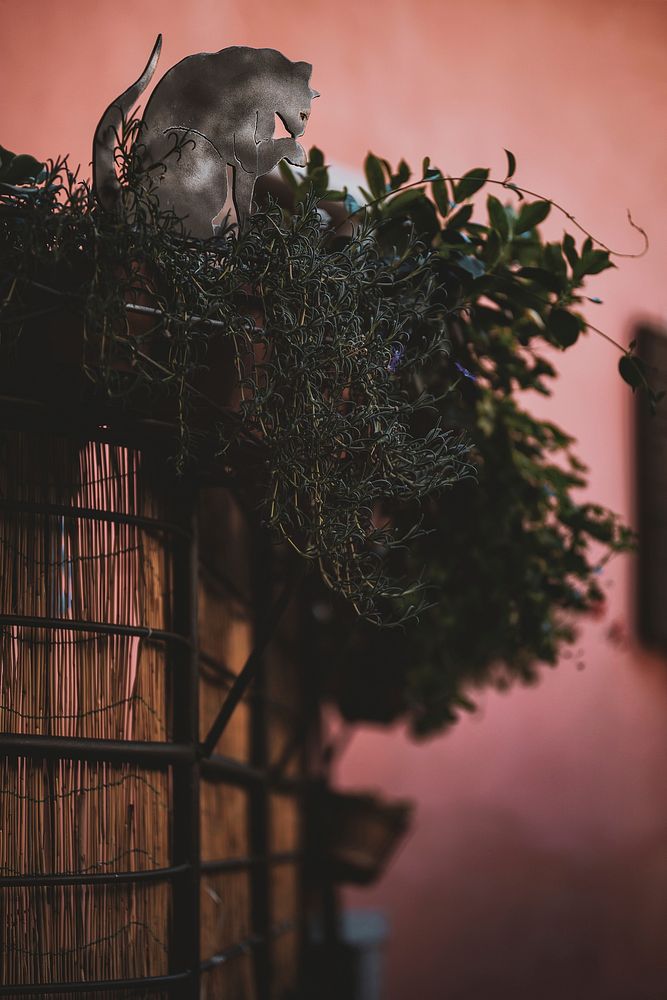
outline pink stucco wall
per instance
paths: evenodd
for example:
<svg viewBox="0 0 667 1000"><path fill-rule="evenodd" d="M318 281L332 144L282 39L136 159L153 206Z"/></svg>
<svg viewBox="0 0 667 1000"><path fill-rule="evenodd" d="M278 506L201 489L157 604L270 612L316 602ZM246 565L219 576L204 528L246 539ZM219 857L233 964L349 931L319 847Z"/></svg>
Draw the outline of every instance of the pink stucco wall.
<svg viewBox="0 0 667 1000"><path fill-rule="evenodd" d="M241 43L272 46L315 65L313 83L323 94L315 105L307 136L340 164L357 167L369 148L395 161L402 155L417 165L425 153L452 175L485 164L502 176L506 146L519 160L519 182L560 200L611 247L632 250L640 241L626 226L625 208L650 232L651 253L601 277L594 286L605 305L591 306L596 323L617 339L627 340L634 318L667 316L667 62L667 3L588 0L479 0L474 4L412 0L304 2L120 0L108 5L89 0L21 7L1 0L0 81L3 108L0 144L45 156L66 151L87 164L91 134L104 105L138 74L159 29L165 34L164 67L191 52ZM667 665L605 638L610 620L629 621L632 583L631 560L618 560L608 574L609 618L586 627L574 657L546 676L537 688L483 696L482 711L443 738L417 748L401 732L365 731L356 735L338 772L342 783L416 797L419 807L416 831L381 884L352 901L387 908L394 928L388 955L387 1000L655 1000L667 996ZM539 407L574 433L591 468L591 496L631 516L631 398L618 379L614 349L593 335L563 360L557 394Z"/></svg>

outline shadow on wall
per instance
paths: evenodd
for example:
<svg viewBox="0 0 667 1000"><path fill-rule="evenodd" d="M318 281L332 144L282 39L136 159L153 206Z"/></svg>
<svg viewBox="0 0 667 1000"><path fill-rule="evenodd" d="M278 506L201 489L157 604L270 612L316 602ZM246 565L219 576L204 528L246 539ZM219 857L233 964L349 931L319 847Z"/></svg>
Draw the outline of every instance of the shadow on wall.
<svg viewBox="0 0 667 1000"><path fill-rule="evenodd" d="M500 809L456 809L462 835L449 832L445 851L457 857L456 869L448 871L446 885L436 877L419 889L421 931L425 938L420 952L433 957L433 966L416 963L410 968L410 981L390 984L389 994L398 1000L414 997L452 1000L659 1000L667 995L667 950L664 943L667 924L667 830L642 844L621 849L613 848L575 855L541 849L533 831ZM400 913L392 929L395 943L405 940Z"/></svg>

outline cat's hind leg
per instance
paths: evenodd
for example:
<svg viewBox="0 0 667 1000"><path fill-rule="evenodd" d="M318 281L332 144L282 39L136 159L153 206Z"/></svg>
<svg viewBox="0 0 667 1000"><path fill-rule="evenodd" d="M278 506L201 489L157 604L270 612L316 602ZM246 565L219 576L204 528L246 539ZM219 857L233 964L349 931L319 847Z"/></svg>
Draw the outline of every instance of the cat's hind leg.
<svg viewBox="0 0 667 1000"><path fill-rule="evenodd" d="M162 209L172 210L181 220L186 234L204 239L214 235L214 220L225 204L227 197L227 166L215 148L205 136L175 127L165 137L161 162L165 165L155 191ZM174 152L174 133L179 140L178 150Z"/></svg>
<svg viewBox="0 0 667 1000"><path fill-rule="evenodd" d="M213 231L217 235L235 223L236 219L236 210L232 195L234 183L234 168L228 164L225 165L226 171L225 182L226 188L224 194L224 202L221 207L216 216L212 219Z"/></svg>

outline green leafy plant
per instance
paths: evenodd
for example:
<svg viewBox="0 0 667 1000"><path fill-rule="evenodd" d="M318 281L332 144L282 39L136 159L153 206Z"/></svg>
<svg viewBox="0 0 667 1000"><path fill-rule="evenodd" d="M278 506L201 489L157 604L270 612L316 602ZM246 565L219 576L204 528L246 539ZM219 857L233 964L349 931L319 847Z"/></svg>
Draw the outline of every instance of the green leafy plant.
<svg viewBox="0 0 667 1000"><path fill-rule="evenodd" d="M323 153L313 148L305 176L280 167L292 203L264 205L241 234L228 230L205 242L185 238L178 218L159 211L151 184L137 175L132 151L137 125L129 122L119 142L118 163L125 190L125 216L114 219L98 211L89 189L62 161L0 185L1 350L10 351L31 321L40 294L39 316L63 303L82 320L82 367L105 396L133 404L164 397L171 402L177 436L175 463L184 473L209 441L236 490L250 488L275 534L320 570L321 590L311 586L315 645L326 684L348 718L409 719L416 734L428 734L453 721L461 708L470 708L473 685L535 679L539 662L553 662L574 633L575 618L601 601L598 573L609 556L633 546L632 534L605 508L576 499L587 478L567 432L529 413L525 393L550 393L553 350L571 350L590 327L580 310L586 280L612 266L612 252L586 232L545 243L537 228L557 206L516 186L513 154L509 153L507 177L496 181L481 167L451 179L425 161L416 182L404 160L396 169L373 155L367 157L365 205L331 186ZM620 375L654 407L660 399L634 349L621 349ZM222 343L235 388L223 392L219 348ZM387 623L405 623L398 631L376 628Z"/></svg>
<svg viewBox="0 0 667 1000"><path fill-rule="evenodd" d="M461 709L474 709L474 687L489 683L504 687L514 679L535 681L540 663L555 663L564 644L574 639L576 616L594 610L604 598L598 578L608 558L633 546L633 533L604 507L578 499L578 491L587 484L586 470L573 449L573 437L552 423L531 416L528 393L551 394L554 351L573 349L590 327L580 310L589 278L613 266L612 253L584 231L579 242L568 232L558 241L545 242L537 229L555 208L549 199L528 197L512 180L517 163L509 152L507 178L493 183L486 169L478 168L457 179L448 178L425 160L419 181L410 182L411 170L403 160L396 169L370 153L366 161L366 206L349 205L357 217L370 215L387 254L418 236L437 256L441 301L447 308L451 349L419 372L401 372L407 394L428 390L436 399L444 425L462 430L470 441L477 478L424 504L424 526L429 534L400 555L402 573L422 573L432 585L433 605L421 615L419 625L389 636L354 623L343 608L323 594L314 596L315 634L328 687L347 718L388 721L404 715L417 735L427 735L453 722ZM642 389L652 409L664 394L650 386L645 367L632 346L620 356L620 374L633 390ZM316 158L320 190L328 188L319 153ZM297 197L306 197L309 174L297 182ZM390 512L400 526L401 511Z"/></svg>

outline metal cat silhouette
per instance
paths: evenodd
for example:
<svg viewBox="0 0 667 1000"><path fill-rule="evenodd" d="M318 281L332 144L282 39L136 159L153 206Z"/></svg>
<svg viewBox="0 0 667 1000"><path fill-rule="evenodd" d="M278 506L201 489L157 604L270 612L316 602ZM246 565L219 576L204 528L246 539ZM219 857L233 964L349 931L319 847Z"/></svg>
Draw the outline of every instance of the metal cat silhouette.
<svg viewBox="0 0 667 1000"><path fill-rule="evenodd" d="M142 172L162 163L155 190L161 209L170 209L183 219L184 230L189 235L204 238L212 236L233 205L238 225L243 226L251 212L256 178L270 171L283 159L302 167L307 157L297 139L303 135L310 115L312 100L320 95L309 86L312 67L308 62L292 62L276 50L234 46L212 53L190 54L165 73L151 94L142 117L139 156ZM93 147L93 187L98 200L108 211L118 210L122 202L122 189L113 164L120 127L154 76L161 49L162 38L159 34L147 65L140 77L107 107L96 129ZM276 118L280 119L289 135L275 139Z"/></svg>

